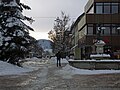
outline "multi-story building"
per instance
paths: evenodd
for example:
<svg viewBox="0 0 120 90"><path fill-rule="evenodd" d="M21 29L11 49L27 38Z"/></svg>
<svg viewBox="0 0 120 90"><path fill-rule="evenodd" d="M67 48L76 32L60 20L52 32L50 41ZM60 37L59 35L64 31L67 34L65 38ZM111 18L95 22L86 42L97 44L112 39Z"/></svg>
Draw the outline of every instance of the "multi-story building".
<svg viewBox="0 0 120 90"><path fill-rule="evenodd" d="M73 34L78 37L74 37L75 43L79 49L79 54L77 54L79 59L88 58L91 53L95 53L95 48L94 44L96 40L98 31L99 25L101 25L101 36L102 40L107 44L104 47L104 52L108 50L108 49L110 50L112 54L117 55L115 54L119 54L120 50L120 0L89 0L85 7L84 15L83 13L80 17L80 20L79 17L76 21L78 22L71 27L77 28L77 30L71 29L74 30L78 35ZM76 43L77 43L79 44L77 45Z"/></svg>
<svg viewBox="0 0 120 90"><path fill-rule="evenodd" d="M71 34L72 32L71 39L71 50L70 54L74 55L74 59L80 59L81 55L80 56L81 51L78 46L79 36L78 24L80 20L81 20L84 15L84 13L78 17L76 21L72 24L71 29Z"/></svg>

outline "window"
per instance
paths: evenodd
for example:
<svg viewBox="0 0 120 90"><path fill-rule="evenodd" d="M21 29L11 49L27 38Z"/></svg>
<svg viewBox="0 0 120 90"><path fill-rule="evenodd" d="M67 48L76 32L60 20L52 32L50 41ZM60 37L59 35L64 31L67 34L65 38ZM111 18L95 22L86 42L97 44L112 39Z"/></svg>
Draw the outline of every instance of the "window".
<svg viewBox="0 0 120 90"><path fill-rule="evenodd" d="M104 35L110 35L110 25L109 27L105 27L104 31Z"/></svg>
<svg viewBox="0 0 120 90"><path fill-rule="evenodd" d="M118 35L118 33L117 28L113 26L112 29L112 35Z"/></svg>
<svg viewBox="0 0 120 90"><path fill-rule="evenodd" d="M101 24L101 28L100 32L101 30L101 35L110 35L111 33L111 24ZM99 27L97 23L96 28L96 33L97 31L96 35L98 32Z"/></svg>
<svg viewBox="0 0 120 90"><path fill-rule="evenodd" d="M96 13L98 14L102 14L103 12L103 6L96 6Z"/></svg>
<svg viewBox="0 0 120 90"><path fill-rule="evenodd" d="M104 24L104 28L103 32L104 30L104 35L110 35L111 33L111 24Z"/></svg>
<svg viewBox="0 0 120 90"><path fill-rule="evenodd" d="M106 6L104 6L104 14L110 14L110 6L108 5Z"/></svg>
<svg viewBox="0 0 120 90"><path fill-rule="evenodd" d="M98 14L102 14L103 12L103 3L96 3L96 9L95 7L96 10L97 15Z"/></svg>
<svg viewBox="0 0 120 90"><path fill-rule="evenodd" d="M104 14L110 14L110 3L104 3Z"/></svg>
<svg viewBox="0 0 120 90"><path fill-rule="evenodd" d="M96 4L95 9L95 13L100 14L113 14L120 13L120 7L119 3L96 3L95 6Z"/></svg>
<svg viewBox="0 0 120 90"><path fill-rule="evenodd" d="M112 14L114 14L118 13L118 6L112 6Z"/></svg>
<svg viewBox="0 0 120 90"><path fill-rule="evenodd" d="M112 24L112 35L117 35L118 34L116 25L114 24Z"/></svg>

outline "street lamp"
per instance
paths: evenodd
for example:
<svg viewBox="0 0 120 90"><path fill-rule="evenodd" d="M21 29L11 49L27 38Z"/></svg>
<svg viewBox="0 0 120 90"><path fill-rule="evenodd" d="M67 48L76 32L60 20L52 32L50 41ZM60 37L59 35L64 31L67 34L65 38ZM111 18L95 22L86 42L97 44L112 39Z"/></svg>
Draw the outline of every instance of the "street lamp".
<svg viewBox="0 0 120 90"><path fill-rule="evenodd" d="M101 26L101 24L98 24L98 27L97 32L98 30L97 35L97 40L101 40L101 31L106 29L106 28Z"/></svg>
<svg viewBox="0 0 120 90"><path fill-rule="evenodd" d="M117 30L120 30L120 27L117 27Z"/></svg>

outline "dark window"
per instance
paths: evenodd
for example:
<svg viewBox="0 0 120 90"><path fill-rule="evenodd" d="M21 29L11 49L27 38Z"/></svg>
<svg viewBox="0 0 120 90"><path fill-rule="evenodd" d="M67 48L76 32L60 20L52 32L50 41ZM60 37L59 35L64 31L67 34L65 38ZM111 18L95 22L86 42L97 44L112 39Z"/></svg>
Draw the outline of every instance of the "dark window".
<svg viewBox="0 0 120 90"><path fill-rule="evenodd" d="M118 9L118 13L120 13L120 4L119 2Z"/></svg>
<svg viewBox="0 0 120 90"><path fill-rule="evenodd" d="M120 35L120 25L118 24L112 24L112 35Z"/></svg>
<svg viewBox="0 0 120 90"><path fill-rule="evenodd" d="M93 34L96 34L96 24L94 24L93 27Z"/></svg>
<svg viewBox="0 0 120 90"><path fill-rule="evenodd" d="M111 24L104 24L103 31L104 31L104 35L110 35L111 33Z"/></svg>
<svg viewBox="0 0 120 90"><path fill-rule="evenodd" d="M104 35L110 35L110 27L105 27L104 30Z"/></svg>
<svg viewBox="0 0 120 90"><path fill-rule="evenodd" d="M104 14L110 14L110 3L104 3Z"/></svg>
<svg viewBox="0 0 120 90"><path fill-rule="evenodd" d="M112 14L114 14L118 13L118 6L112 6Z"/></svg>

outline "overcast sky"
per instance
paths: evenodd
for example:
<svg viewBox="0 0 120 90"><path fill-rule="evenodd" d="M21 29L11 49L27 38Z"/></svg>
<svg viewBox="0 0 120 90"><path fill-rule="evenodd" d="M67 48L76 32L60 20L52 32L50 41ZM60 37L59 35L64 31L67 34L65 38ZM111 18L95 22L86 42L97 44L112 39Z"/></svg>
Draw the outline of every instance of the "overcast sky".
<svg viewBox="0 0 120 90"><path fill-rule="evenodd" d="M72 21L76 19L74 18L77 18L80 14L84 12L84 7L88 0L22 0L20 1L24 3L24 4L28 5L32 8L31 9L30 11L26 11L25 10L24 15L28 16L33 17L33 19L36 21L30 26L34 28L35 32L31 32L31 35L37 39L46 39L48 38L48 34L47 33L51 30L52 30L55 18L59 16L60 18L61 14L61 11L65 12L65 14L69 15L71 20Z"/></svg>

